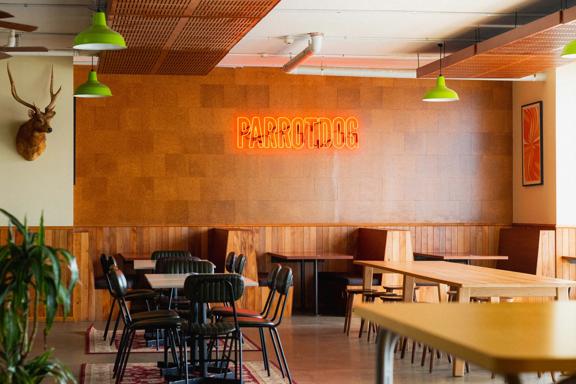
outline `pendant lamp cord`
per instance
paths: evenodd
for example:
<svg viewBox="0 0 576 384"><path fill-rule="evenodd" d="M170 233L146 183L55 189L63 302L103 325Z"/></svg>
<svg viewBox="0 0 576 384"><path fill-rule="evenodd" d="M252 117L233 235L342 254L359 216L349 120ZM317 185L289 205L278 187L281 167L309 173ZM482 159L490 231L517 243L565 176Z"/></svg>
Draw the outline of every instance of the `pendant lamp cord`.
<svg viewBox="0 0 576 384"><path fill-rule="evenodd" d="M438 45L439 49L440 57L439 63L440 61L440 71L439 76L442 76L442 65L443 53L445 53L445 50L444 52L443 47L446 45L442 43L439 43Z"/></svg>

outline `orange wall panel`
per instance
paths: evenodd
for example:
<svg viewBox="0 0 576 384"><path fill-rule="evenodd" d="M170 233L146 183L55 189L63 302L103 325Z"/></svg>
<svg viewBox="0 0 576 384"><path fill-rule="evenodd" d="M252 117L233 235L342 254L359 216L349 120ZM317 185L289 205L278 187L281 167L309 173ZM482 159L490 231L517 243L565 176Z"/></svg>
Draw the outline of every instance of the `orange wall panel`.
<svg viewBox="0 0 576 384"><path fill-rule="evenodd" d="M431 82L426 80L353 78L287 75L276 69L218 69L207 76L168 76L102 75L100 80L110 86L114 94L112 98L97 100L77 99L76 147L75 226L157 225L204 225L427 222L436 223L464 222L487 223L511 223L512 187L511 85L503 82L454 81L451 86L459 91L461 102L446 104L422 103L421 97ZM244 151L236 148L235 124L237 116L332 116L355 116L359 121L359 148L355 150L320 149L316 150ZM84 82L88 68L75 67L75 82Z"/></svg>

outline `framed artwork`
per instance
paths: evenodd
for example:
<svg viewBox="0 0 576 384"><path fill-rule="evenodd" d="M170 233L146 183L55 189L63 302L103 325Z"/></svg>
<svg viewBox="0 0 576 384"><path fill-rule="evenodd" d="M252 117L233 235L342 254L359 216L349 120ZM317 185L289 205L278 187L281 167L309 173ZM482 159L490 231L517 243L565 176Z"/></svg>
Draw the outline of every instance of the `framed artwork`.
<svg viewBox="0 0 576 384"><path fill-rule="evenodd" d="M522 185L525 186L543 185L543 140L542 136L543 126L543 106L542 101L532 103L521 106L521 118L522 124L521 128L522 140Z"/></svg>

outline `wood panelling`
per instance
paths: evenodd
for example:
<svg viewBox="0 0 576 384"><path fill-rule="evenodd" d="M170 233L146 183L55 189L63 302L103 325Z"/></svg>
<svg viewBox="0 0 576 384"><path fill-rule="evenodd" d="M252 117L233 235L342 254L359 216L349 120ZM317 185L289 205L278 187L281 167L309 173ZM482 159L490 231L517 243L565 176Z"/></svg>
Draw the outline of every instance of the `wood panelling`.
<svg viewBox="0 0 576 384"><path fill-rule="evenodd" d="M556 227L556 277L563 278L572 280L576 280L576 265L568 263L568 262L562 259L562 256L576 256L576 228L572 227ZM576 299L576 293L572 289L571 296L572 299Z"/></svg>
<svg viewBox="0 0 576 384"><path fill-rule="evenodd" d="M102 75L100 80L111 87L115 96L104 100L77 100L75 215L75 226L215 225L302 224L325 223L444 222L509 223L511 219L512 138L511 133L511 84L496 82L452 82L451 86L459 91L461 102L448 104L421 103L421 96L431 84L430 80L304 76L287 75L276 69L217 69L207 76L148 76ZM359 150L322 150L245 153L235 149L234 123L238 115L279 116L356 116L359 120ZM76 67L75 82L84 82L89 68ZM446 233L451 240L457 233Z"/></svg>
<svg viewBox="0 0 576 384"><path fill-rule="evenodd" d="M106 315L110 305L109 295L107 291L94 289L94 272L100 276L100 268L97 258L102 253L139 253L145 258L155 249L190 249L192 253L203 258L208 258L208 235L210 227L88 227L64 228L51 228L47 230L47 239L50 244L72 250L78 259L81 280L73 300L73 312L75 320L100 320ZM308 249L326 252L355 253L357 227L341 225L343 226L268 226L248 227L254 231L259 271L268 271L271 264L265 253L271 251L295 251ZM471 252L477 254L496 254L500 225L431 225L378 226L373 228L395 228L410 231L413 244L414 251L452 251ZM347 271L352 267L350 262L328 261L320 264L320 270ZM295 305L299 304L299 286L295 286ZM309 287L312 282L311 269L305 277ZM6 239L6 228L0 228L0 239ZM299 269L294 267L295 279L299 279ZM308 305L312 305L312 293L309 291Z"/></svg>

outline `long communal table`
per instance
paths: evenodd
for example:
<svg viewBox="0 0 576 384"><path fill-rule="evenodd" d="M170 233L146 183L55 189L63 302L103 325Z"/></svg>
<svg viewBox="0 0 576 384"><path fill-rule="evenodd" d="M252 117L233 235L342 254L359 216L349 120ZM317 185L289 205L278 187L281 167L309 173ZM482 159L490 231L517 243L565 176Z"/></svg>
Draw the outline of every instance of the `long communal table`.
<svg viewBox="0 0 576 384"><path fill-rule="evenodd" d="M365 289L371 289L374 272L389 273L397 273L403 275L403 302L413 302L413 289L416 279L425 280L448 285L457 292L457 301L461 303L469 303L471 296L496 298L505 297L553 297L561 302L569 299L568 292L570 287L576 287L576 281L566 280L483 267L439 261L390 262L385 261L355 261L355 264L360 265L364 268L363 283ZM453 376L462 376L464 371L463 361L459 359L454 359L453 368Z"/></svg>
<svg viewBox="0 0 576 384"><path fill-rule="evenodd" d="M460 303L424 304L379 304L363 303L355 306L353 310L356 315L375 323L381 327L378 337L376 384L393 384L393 374L394 348L399 336L408 337L504 376L509 384L521 384L520 373L527 372L565 371L573 373L576 362L576 302L551 302L549 303L508 303L473 305ZM570 382L576 382L575 375Z"/></svg>

